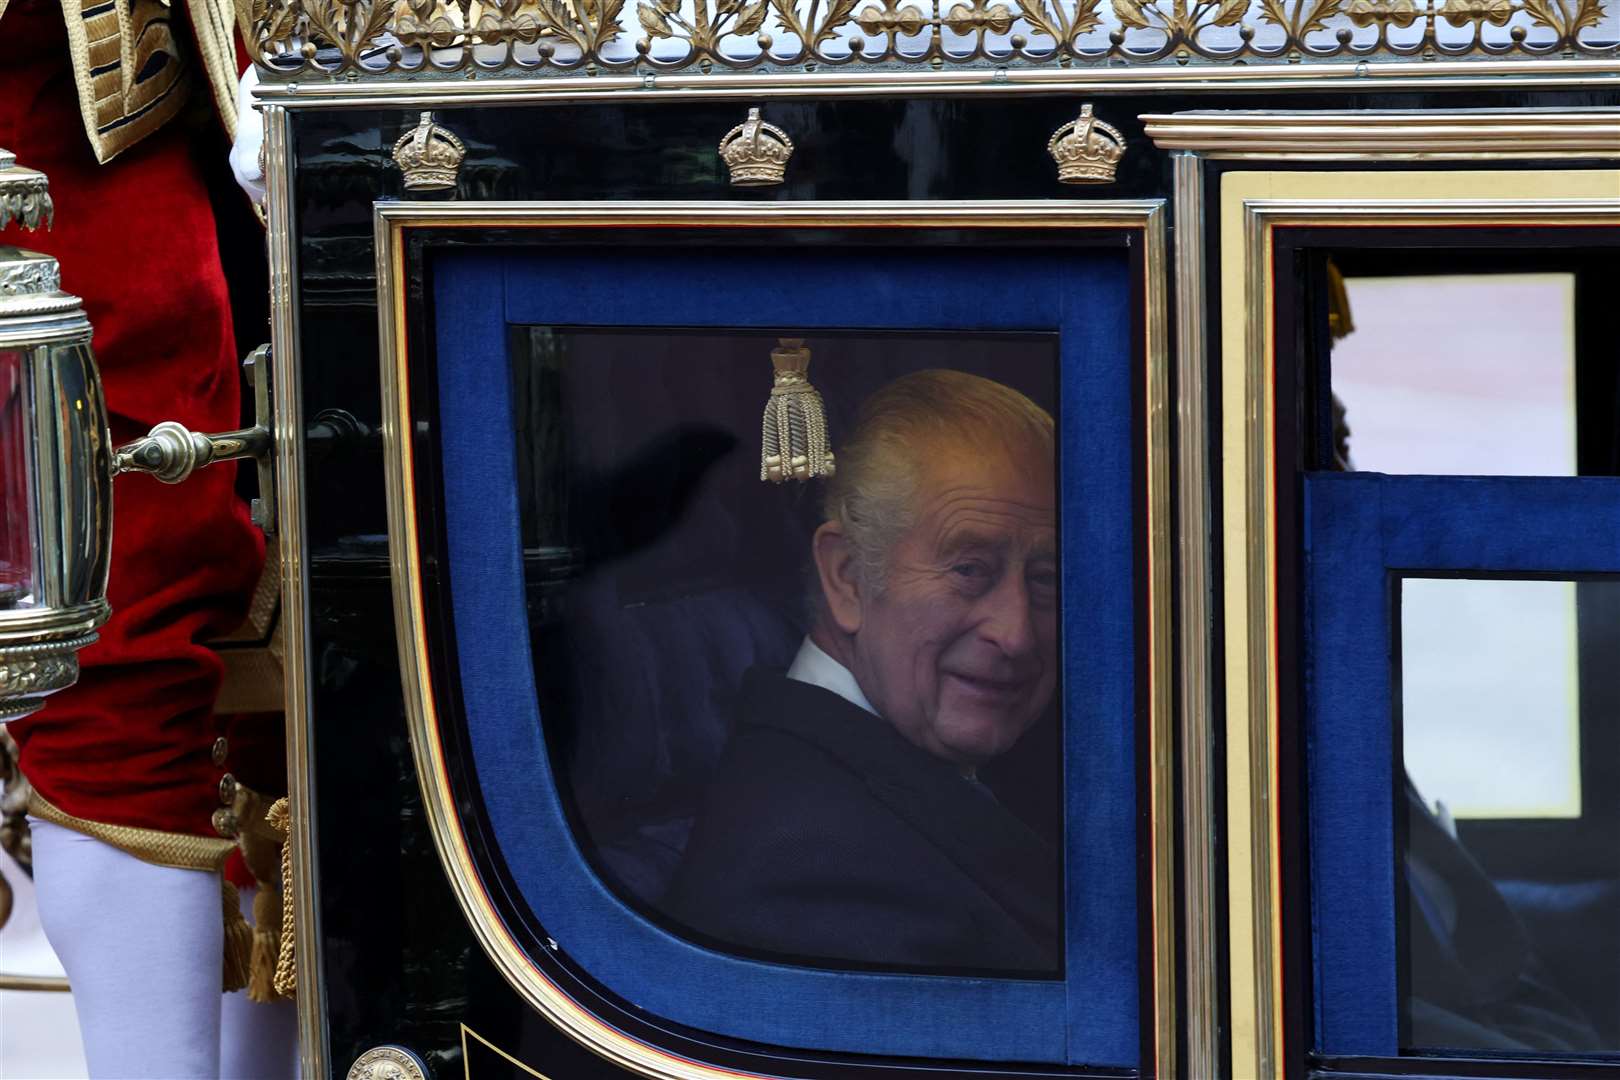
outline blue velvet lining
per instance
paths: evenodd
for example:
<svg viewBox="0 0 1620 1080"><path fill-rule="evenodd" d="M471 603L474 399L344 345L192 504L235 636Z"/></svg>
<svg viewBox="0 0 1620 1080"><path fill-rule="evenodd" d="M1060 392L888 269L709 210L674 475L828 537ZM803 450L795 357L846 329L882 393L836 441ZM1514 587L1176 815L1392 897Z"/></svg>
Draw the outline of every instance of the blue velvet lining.
<svg viewBox="0 0 1620 1080"><path fill-rule="evenodd" d="M564 258L529 252L446 252L433 265L447 546L466 723L491 829L519 889L552 938L606 986L644 1010L700 1029L777 1045L926 1057L1135 1065L1139 1060L1136 854L1132 390L1141 365L1132 358L1129 266L1122 252L846 250L641 252L574 249ZM530 658L516 493L506 325L711 326L1060 331L1061 405L1067 809L1066 980L1059 982L824 971L742 959L691 944L655 926L621 903L591 872L564 817L547 754Z"/></svg>
<svg viewBox="0 0 1620 1080"><path fill-rule="evenodd" d="M1396 754L1393 739L1393 577L1402 571L1471 571L1514 574L1620 572L1620 480L1609 478L1503 478L1392 476L1367 473L1313 473L1305 480L1307 605L1306 719L1318 1050L1335 1055L1393 1055L1398 1053L1394 791Z"/></svg>

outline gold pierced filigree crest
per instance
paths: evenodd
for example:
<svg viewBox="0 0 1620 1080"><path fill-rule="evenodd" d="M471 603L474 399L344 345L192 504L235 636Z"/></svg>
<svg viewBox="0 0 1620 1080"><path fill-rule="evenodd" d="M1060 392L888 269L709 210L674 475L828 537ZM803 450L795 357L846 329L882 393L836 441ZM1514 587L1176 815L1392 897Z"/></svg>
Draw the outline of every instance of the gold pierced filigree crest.
<svg viewBox="0 0 1620 1080"><path fill-rule="evenodd" d="M1122 134L1111 125L1096 118L1091 103L1082 106L1079 117L1059 127L1048 141L1047 150L1057 163L1059 181L1071 184L1087 184L1110 183L1115 179L1117 165L1125 153L1126 143Z"/></svg>
<svg viewBox="0 0 1620 1080"><path fill-rule="evenodd" d="M1334 60L1614 58L1620 52L1606 0L902 0L254 0L255 42L260 59L278 62L267 78L289 78L309 69L326 74L483 74L501 71L584 74L801 68L848 68L863 65L990 66L1103 66L1199 63L1261 65Z"/></svg>
<svg viewBox="0 0 1620 1080"><path fill-rule="evenodd" d="M456 136L434 122L430 110L420 113L418 126L401 137L394 146L392 158L404 174L404 187L411 191L431 191L452 189L456 186L460 167L465 155L465 147Z"/></svg>
<svg viewBox="0 0 1620 1080"><path fill-rule="evenodd" d="M794 144L784 130L763 120L760 108L751 108L745 121L732 128L720 141L718 152L728 167L731 185L743 187L776 185L784 182L786 165L794 150Z"/></svg>

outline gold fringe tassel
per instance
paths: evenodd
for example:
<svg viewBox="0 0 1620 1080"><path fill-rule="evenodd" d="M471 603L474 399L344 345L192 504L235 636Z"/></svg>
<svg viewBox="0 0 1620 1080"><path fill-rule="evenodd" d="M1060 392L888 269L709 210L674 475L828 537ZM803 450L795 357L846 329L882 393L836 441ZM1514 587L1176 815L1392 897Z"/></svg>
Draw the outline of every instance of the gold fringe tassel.
<svg viewBox="0 0 1620 1080"><path fill-rule="evenodd" d="M810 351L799 338L781 338L771 355L774 371L773 383L763 416L760 480L779 484L791 480L804 481L818 477L831 477L835 471L835 457L829 446L823 400L808 378Z"/></svg>
<svg viewBox="0 0 1620 1080"><path fill-rule="evenodd" d="M296 991L297 974L294 948L295 940L293 892L292 847L290 840L290 806L287 798L281 797L273 803L266 817L268 825L279 834L282 840L280 897L281 913L280 933L272 983L275 994L284 997L292 997Z"/></svg>
<svg viewBox="0 0 1620 1080"><path fill-rule="evenodd" d="M223 991L228 993L240 990L248 986L254 931L240 912L240 895L236 885L221 876L224 925L223 973Z"/></svg>
<svg viewBox="0 0 1620 1080"><path fill-rule="evenodd" d="M254 900L254 920L249 977L247 990L250 1000L263 1003L273 1002L281 997L275 990L274 977L280 949L284 900L279 884L261 883Z"/></svg>

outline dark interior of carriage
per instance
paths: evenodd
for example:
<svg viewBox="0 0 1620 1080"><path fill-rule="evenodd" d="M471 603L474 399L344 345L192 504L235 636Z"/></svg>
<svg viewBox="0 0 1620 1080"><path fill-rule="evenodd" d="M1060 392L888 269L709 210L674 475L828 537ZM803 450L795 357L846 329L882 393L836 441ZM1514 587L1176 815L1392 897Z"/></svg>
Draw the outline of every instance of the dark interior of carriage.
<svg viewBox="0 0 1620 1080"><path fill-rule="evenodd" d="M770 350L791 328L778 331L586 329L519 326L512 329L518 475L534 663L549 747L577 839L601 878L641 913L694 938L659 908L733 723L735 698L749 667L787 668L805 632L808 540L819 521L820 482L772 484L760 480L760 424L771 379ZM1056 413L1055 338L1050 334L818 333L805 339L812 355L810 377L824 398L833 451L863 398L894 377L925 367L947 367L996 378ZM1060 729L1055 707L1012 751L985 769L983 778L1000 800L1055 842L1061 827Z"/></svg>
<svg viewBox="0 0 1620 1080"><path fill-rule="evenodd" d="M1519 1048L1602 1054L1620 1050L1620 806L1620 583L1604 575L1434 573L1415 567L1392 574L1391 649L1396 760L1392 763L1402 1050L1406 1053L1472 1053ZM1284 306L1284 328L1305 360L1298 388L1300 466L1306 470L1363 470L1393 474L1518 475L1608 478L1620 475L1620 356L1614 349L1620 279L1611 250L1519 251L1510 246L1440 249L1403 245L1393 232L1299 251L1303 304ZM1469 663L1503 663L1478 642L1530 642L1508 665L1522 664L1529 701L1480 709L1468 696ZM1524 625L1495 632L1423 612L1428 596L1462 595L1455 619L1488 619L1493 611ZM1430 788L1465 789L1494 770L1496 790L1456 814ZM1517 736L1530 751L1470 761L1492 737L1484 732L1499 711L1505 747ZM1531 987L1522 1010L1483 1003L1513 976ZM1564 768L1538 776L1533 757L1557 751ZM1438 344L1423 335L1430 320L1446 335ZM1456 729L1425 740L1424 724ZM1453 664L1437 677L1424 665Z"/></svg>

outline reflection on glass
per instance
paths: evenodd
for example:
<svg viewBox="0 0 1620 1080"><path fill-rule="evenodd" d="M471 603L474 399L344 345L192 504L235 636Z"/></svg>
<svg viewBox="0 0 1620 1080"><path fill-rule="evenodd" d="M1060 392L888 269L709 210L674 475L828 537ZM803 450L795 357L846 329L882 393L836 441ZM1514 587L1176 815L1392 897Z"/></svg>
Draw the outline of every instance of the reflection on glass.
<svg viewBox="0 0 1620 1080"><path fill-rule="evenodd" d="M1573 275L1549 273L1344 278L1351 330L1332 346L1332 391L1345 410L1354 445L1354 469L1395 474L1490 475L1577 475L1577 426Z"/></svg>
<svg viewBox="0 0 1620 1080"><path fill-rule="evenodd" d="M1579 817L1581 808L1577 662L1576 583L1567 581L1478 580L1406 578L1402 581L1401 618L1403 752L1408 773L1425 796L1443 803L1455 818Z"/></svg>
<svg viewBox="0 0 1620 1080"><path fill-rule="evenodd" d="M824 966L1056 976L1061 966L1058 585L1054 421L1056 350L1052 336L529 329L515 331L515 401L534 657L548 739L581 843L604 878L630 902L691 938L727 951ZM761 421L782 339L802 338L825 410L837 474L815 482L762 483Z"/></svg>
<svg viewBox="0 0 1620 1080"><path fill-rule="evenodd" d="M0 611L34 605L35 578L30 507L30 444L26 394L24 355L16 349L0 349Z"/></svg>
<svg viewBox="0 0 1620 1080"><path fill-rule="evenodd" d="M1620 582L1404 578L1400 580L1399 726L1405 769L1397 819L1402 825L1401 1046L1408 1051L1587 1053L1620 1049L1620 846L1613 841L1620 832L1620 712Z"/></svg>

